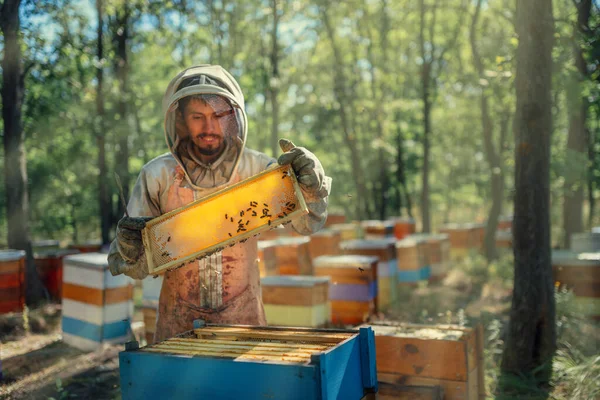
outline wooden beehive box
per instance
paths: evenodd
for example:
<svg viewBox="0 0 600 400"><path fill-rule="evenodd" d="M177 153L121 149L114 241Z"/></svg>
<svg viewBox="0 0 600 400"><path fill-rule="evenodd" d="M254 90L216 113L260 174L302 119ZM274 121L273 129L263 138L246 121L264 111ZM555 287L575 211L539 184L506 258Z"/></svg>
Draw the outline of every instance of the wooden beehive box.
<svg viewBox="0 0 600 400"><path fill-rule="evenodd" d="M35 263L38 274L42 282L48 291L50 297L54 300L61 300L62 296L63 258L69 255L77 254L80 252L75 249L45 249L39 251L34 254Z"/></svg>
<svg viewBox="0 0 600 400"><path fill-rule="evenodd" d="M600 233L587 232L585 233L575 233L571 235L571 251L578 253L600 252Z"/></svg>
<svg viewBox="0 0 600 400"><path fill-rule="evenodd" d="M277 239L266 241L261 245L263 248L263 255L265 258L265 268L266 276L273 275L312 275L313 269L312 262L309 250L310 237L302 237L281 237ZM271 273L272 269L272 261L269 259L269 255L264 253L268 247L271 248L274 256L275 273Z"/></svg>
<svg viewBox="0 0 600 400"><path fill-rule="evenodd" d="M394 236L394 222L390 221L369 220L365 221L361 221L360 224L364 232L365 239L378 239L392 237Z"/></svg>
<svg viewBox="0 0 600 400"><path fill-rule="evenodd" d="M407 237L410 239L412 238L421 240L425 243L423 250L426 254L422 261L424 261L429 268L422 271L422 275L429 277L427 278L423 277L422 279L429 279L430 282L434 282L442 280L448 273L450 265L450 244L447 234L418 234Z"/></svg>
<svg viewBox="0 0 600 400"><path fill-rule="evenodd" d="M138 348L135 342L119 355L122 400L165 398L188 399L268 399L311 400L332 399L361 400L366 394L377 390L377 377L373 331L369 327L358 330L328 330L303 328L259 327L232 325L204 325L195 320L196 329L150 346Z"/></svg>
<svg viewBox="0 0 600 400"><path fill-rule="evenodd" d="M327 219L325 223L325 227L327 228L335 224L345 224L346 222L346 218L344 214L338 213L328 213Z"/></svg>
<svg viewBox="0 0 600 400"><path fill-rule="evenodd" d="M441 228L440 229L440 233L448 234L450 242L452 256L456 258L464 257L471 251L478 251L482 248L484 231L483 229L483 234L481 225L471 224L448 224Z"/></svg>
<svg viewBox="0 0 600 400"><path fill-rule="evenodd" d="M339 244L343 254L353 255L374 256L378 258L379 262L377 270L378 302L378 308L386 308L395 302L397 298L397 257L395 245L396 239L393 237L389 238L385 238L366 240L356 240L344 241Z"/></svg>
<svg viewBox="0 0 600 400"><path fill-rule="evenodd" d="M371 327L375 333L377 369L379 381L395 385L442 387L446 400L476 400L485 398L483 352L483 330L481 324L473 328L448 325L433 326L412 324L382 324L361 325L361 327Z"/></svg>
<svg viewBox="0 0 600 400"><path fill-rule="evenodd" d="M322 327L331 322L331 306L329 298L329 291L330 277L304 276L269 276L261 279L262 298L268 326L269 325L311 327Z"/></svg>
<svg viewBox="0 0 600 400"><path fill-rule="evenodd" d="M133 280L124 275L112 276L108 267L107 255L100 253L86 253L64 257L63 268L62 329L64 342L74 347L84 350L93 350L98 348L104 343L123 343L128 339L130 331L130 325L133 314Z"/></svg>
<svg viewBox="0 0 600 400"><path fill-rule="evenodd" d="M341 241L360 239L364 237L364 233L359 223L352 222L352 223L337 224L333 224L327 227L330 229L339 232L341 236Z"/></svg>
<svg viewBox="0 0 600 400"><path fill-rule="evenodd" d="M512 230L513 218L513 216L501 216L498 221L497 229L500 230Z"/></svg>
<svg viewBox="0 0 600 400"><path fill-rule="evenodd" d="M26 255L24 251L20 250L0 250L0 313L19 312L23 310L25 299L25 259Z"/></svg>
<svg viewBox="0 0 600 400"><path fill-rule="evenodd" d="M310 235L309 250L310 254L313 259L322 255L336 255L340 254L341 233L338 231L334 231L329 229L325 229Z"/></svg>
<svg viewBox="0 0 600 400"><path fill-rule="evenodd" d="M424 238L418 237L410 237L410 236L395 243L398 260L396 265L397 273L397 281L399 286L411 286L423 281L427 281L430 276L430 268L427 253L427 244Z"/></svg>
<svg viewBox="0 0 600 400"><path fill-rule="evenodd" d="M512 232L509 230L498 230L496 233L496 245L498 248L505 249L512 249Z"/></svg>
<svg viewBox="0 0 600 400"><path fill-rule="evenodd" d="M278 225L286 223L297 217L309 213L294 173L290 166L286 165L270 169L231 186L158 217L148 222L142 233L149 274L160 274L183 265L187 262L204 257L240 242Z"/></svg>
<svg viewBox="0 0 600 400"><path fill-rule="evenodd" d="M391 219L394 223L394 235L397 239L401 240L410 235L415 233L416 229L416 225L414 219L410 218L395 217Z"/></svg>
<svg viewBox="0 0 600 400"><path fill-rule="evenodd" d="M576 302L580 307L583 314L591 319L600 320L600 253L577 253L569 251L552 250L552 260L553 276L557 286L571 289L576 297Z"/></svg>
<svg viewBox="0 0 600 400"><path fill-rule="evenodd" d="M257 243L258 248L257 257L260 274L261 277L267 276L278 275L277 266L277 261L275 251L276 240L259 240Z"/></svg>
<svg viewBox="0 0 600 400"><path fill-rule="evenodd" d="M329 297L331 301L332 322L341 324L354 325L362 323L378 310L378 295L377 278L378 258L369 256L343 255L341 256L320 256L314 260L315 276L327 276L331 278L331 283L329 291Z"/></svg>

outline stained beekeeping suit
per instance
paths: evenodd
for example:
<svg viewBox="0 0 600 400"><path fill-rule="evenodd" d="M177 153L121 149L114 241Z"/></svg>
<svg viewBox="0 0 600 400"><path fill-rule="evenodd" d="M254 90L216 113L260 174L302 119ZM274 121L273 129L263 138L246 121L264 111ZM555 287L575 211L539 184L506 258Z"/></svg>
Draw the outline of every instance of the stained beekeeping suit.
<svg viewBox="0 0 600 400"><path fill-rule="evenodd" d="M118 224L116 238L111 245L108 259L112 275L123 273L135 279L144 279L148 274L140 232L149 218L159 216L261 172L278 163L291 165L296 174L310 213L292 221L292 226L298 233L306 235L316 232L323 226L327 216L327 202L330 189L331 179L325 176L319 160L305 148L295 147L283 138L280 145L287 150L276 160L262 153L246 148L247 122L242 91L234 78L220 66L202 65L186 69L175 77L168 86L163 102L166 141L170 152L156 158L143 167L135 184L128 206L130 218L124 217ZM257 238L252 238L204 259L191 262L182 267L165 274L160 296L155 340L162 340L192 328L192 320L200 318L212 323L266 325L262 302L257 254Z"/></svg>

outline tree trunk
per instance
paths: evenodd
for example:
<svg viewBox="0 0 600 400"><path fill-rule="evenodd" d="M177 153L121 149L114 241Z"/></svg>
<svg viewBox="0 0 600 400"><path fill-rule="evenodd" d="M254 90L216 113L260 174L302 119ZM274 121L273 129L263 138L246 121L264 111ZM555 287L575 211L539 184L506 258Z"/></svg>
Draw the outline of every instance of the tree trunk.
<svg viewBox="0 0 600 400"><path fill-rule="evenodd" d="M498 388L506 394L518 396L515 377L520 374L536 378L540 388L548 390L552 369L552 360L556 347L555 302L551 265L549 195L550 140L552 128L552 55L554 28L551 0L530 0L517 3L517 32L519 40L516 57L516 112L514 121L515 147L515 183L513 241L515 262L514 287L509 323L501 367L503 374Z"/></svg>
<svg viewBox="0 0 600 400"><path fill-rule="evenodd" d="M129 19L130 13L127 0L125 1L121 9L117 10L116 21L115 41L117 46L116 53L116 74L119 84L119 89L120 93L117 108L119 119L117 130L117 140L118 146L115 163L117 173L122 183L124 197L127 201L129 197L129 127L128 120L129 116L128 111L129 98L128 75L129 70L128 57ZM117 216L120 218L126 213L121 201L117 202Z"/></svg>
<svg viewBox="0 0 600 400"><path fill-rule="evenodd" d="M272 117L271 146L273 158L278 156L281 152L278 142L279 138L278 128L279 124L279 105L278 101L279 83L279 72L278 37L278 29L279 17L277 4L278 0L272 0L273 23L271 35L271 42L272 46L270 59L272 68L271 73L271 78L269 84Z"/></svg>
<svg viewBox="0 0 600 400"><path fill-rule="evenodd" d="M493 125L489 110L488 97L483 86L481 89L481 96L480 100L482 129L482 135L484 146L484 151L490 171L491 192L492 202L487 221L484 242L484 248L487 261L492 261L498 257L496 246L496 234L499 218L502 212L504 185L504 178L503 167L499 151L502 147L496 150L493 139ZM478 75L480 79L484 77L484 66L477 45L476 35L482 0L478 0L472 20L470 35L470 41L474 64ZM503 142L498 145L502 146Z"/></svg>
<svg viewBox="0 0 600 400"><path fill-rule="evenodd" d="M3 134L6 205L6 213L8 232L8 248L26 251L26 301L28 305L34 305L44 298L44 288L40 280L34 264L29 229L29 205L28 198L26 158L24 144L24 133L22 127L22 111L25 73L21 66L22 61L21 46L19 37L20 25L19 9L21 0L5 0L0 10L0 27L4 36L4 57L2 61L3 80L2 91L2 112L4 128Z"/></svg>
<svg viewBox="0 0 600 400"><path fill-rule="evenodd" d="M413 218L412 211L412 200L407 186L406 177L404 157L403 141L403 137L402 130L400 126L401 116L399 110L396 114L396 123L397 127L396 140L397 155L396 160L397 169L396 176L398 182L402 189L404 196L404 201L400 201L405 205L407 214L411 218ZM402 212L400 208L400 215L402 215Z"/></svg>
<svg viewBox="0 0 600 400"><path fill-rule="evenodd" d="M427 233L431 231L430 213L429 178L430 137L431 127L431 100L430 96L431 76L431 71L432 65L431 60L427 57L425 47L425 17L426 9L425 0L420 0L420 29L419 38L422 62L421 71L421 75L423 114L423 136L422 138L423 152L422 183L421 200L422 232Z"/></svg>
<svg viewBox="0 0 600 400"><path fill-rule="evenodd" d="M110 241L110 232L112 219L110 202L109 197L109 190L107 169L105 140L106 134L104 99L104 68L103 37L103 0L96 0L97 16L98 27L97 28L97 90L96 103L97 123L95 124L96 130L96 141L98 149L98 162L99 174L98 178L99 196L99 205L101 226L102 244L108 244Z"/></svg>
<svg viewBox="0 0 600 400"><path fill-rule="evenodd" d="M578 11L578 18L573 30L573 51L576 69L572 74L567 92L568 103L569 123L567 143L567 163L570 159L575 165L568 165L565 174L563 212L563 227L564 233L563 244L566 249L570 248L571 234L583 231L583 209L587 154L587 147L586 120L588 105L587 97L582 94L582 81L588 78L587 68L581 45L581 38L589 33L589 22L592 0L583 0L578 3L574 2Z"/></svg>

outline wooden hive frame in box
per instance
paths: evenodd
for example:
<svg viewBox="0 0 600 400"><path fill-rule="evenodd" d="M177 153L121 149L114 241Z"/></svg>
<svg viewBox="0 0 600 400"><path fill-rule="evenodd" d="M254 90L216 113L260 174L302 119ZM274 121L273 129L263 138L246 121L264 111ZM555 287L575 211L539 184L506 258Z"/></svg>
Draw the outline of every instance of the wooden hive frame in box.
<svg viewBox="0 0 600 400"><path fill-rule="evenodd" d="M204 257L256 235L277 225L286 223L299 216L308 213L307 207L296 178L290 166L286 165L270 169L222 190L158 217L148 222L142 233L149 274L157 275L181 266L188 262Z"/></svg>
<svg viewBox="0 0 600 400"><path fill-rule="evenodd" d="M196 399L200 398L223 399L324 399L360 400L366 393L377 391L377 374L375 364L375 347L373 331L369 327L356 330L342 330L299 328L260 327L237 325L206 325L201 321L194 321L195 329L153 345L139 348L134 341L119 356L122 398L126 400L158 398Z"/></svg>

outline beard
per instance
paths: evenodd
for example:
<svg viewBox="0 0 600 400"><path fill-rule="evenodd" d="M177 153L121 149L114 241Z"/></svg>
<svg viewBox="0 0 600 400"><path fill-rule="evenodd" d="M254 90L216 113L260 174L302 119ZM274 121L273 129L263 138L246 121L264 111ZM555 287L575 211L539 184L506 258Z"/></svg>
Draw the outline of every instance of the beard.
<svg viewBox="0 0 600 400"><path fill-rule="evenodd" d="M212 156L217 154L223 151L225 147L225 142L221 136L212 134L199 134L194 141L195 147L197 152L205 156ZM212 138L216 139L214 143L202 143L202 140L206 138Z"/></svg>

